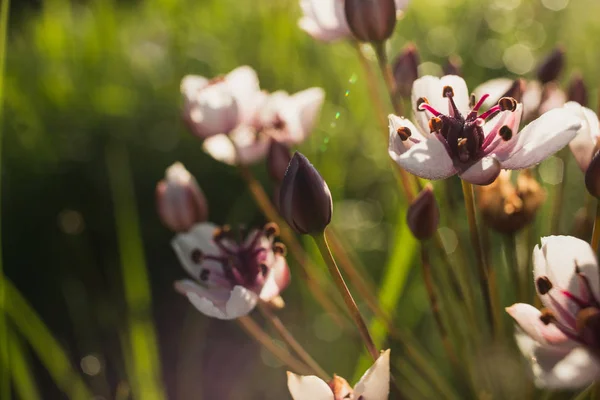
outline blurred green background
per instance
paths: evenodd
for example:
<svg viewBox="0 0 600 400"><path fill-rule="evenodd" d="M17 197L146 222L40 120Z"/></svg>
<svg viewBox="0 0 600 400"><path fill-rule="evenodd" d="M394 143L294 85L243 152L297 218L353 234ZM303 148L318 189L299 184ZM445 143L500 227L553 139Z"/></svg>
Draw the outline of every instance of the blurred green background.
<svg viewBox="0 0 600 400"><path fill-rule="evenodd" d="M50 0L12 3L7 52L3 163L3 252L5 274L24 295L71 357L69 361L99 398L157 398L190 399L287 399L284 369L231 322L212 320L202 315L172 289L172 283L185 275L170 247L171 233L162 226L155 213L154 187L168 165L180 160L195 176L209 199L211 221L218 223L262 224L264 220L234 169L214 161L202 151L200 142L187 133L180 119L179 81L186 73L214 77L246 63L257 70L263 89L293 92L312 86L322 86L328 95L316 130L301 148L326 179L334 197L334 225L359 256L376 282L381 282L389 264L395 275L388 287L388 296L400 298L395 311L397 324L410 330L436 359L444 359L417 268L414 243L402 229L405 204L398 191L368 93L364 76L350 43L323 44L315 41L297 27L300 12L297 0L200 0L74 1ZM413 0L397 27L387 53L393 58L409 40L418 45L422 74L438 74L449 56L460 56L463 74L471 88L493 76L533 77L538 60L559 43L566 48L567 66L563 78L566 83L574 70L582 73L591 93L593 107L599 82L600 3L596 0ZM328 371L352 378L361 349L360 343L340 331L319 308L300 279L295 279L284 295L288 308L280 315L300 341ZM135 210L125 210L126 218L138 215L151 292L151 303L126 301L123 276L130 276L129 286L143 293L145 277L122 273L114 205L107 171L112 168L135 193ZM158 339L157 364L150 353L146 362L160 369L156 393L138 394L147 377L131 377L132 341L145 330L129 334L127 320L151 321ZM569 233L575 211L583 204L582 176L571 162L561 232ZM23 347L43 399L64 398L36 351ZM400 372L399 381L424 392L429 384L412 378L409 365ZM549 204L538 218L539 234L549 234ZM253 169L271 191L263 164ZM517 368L499 375L508 381L523 372ZM393 358L402 365L403 350L393 350ZM440 361L441 374L451 378L449 367ZM554 173L556 158L548 168ZM457 197L461 186L454 182Z"/></svg>

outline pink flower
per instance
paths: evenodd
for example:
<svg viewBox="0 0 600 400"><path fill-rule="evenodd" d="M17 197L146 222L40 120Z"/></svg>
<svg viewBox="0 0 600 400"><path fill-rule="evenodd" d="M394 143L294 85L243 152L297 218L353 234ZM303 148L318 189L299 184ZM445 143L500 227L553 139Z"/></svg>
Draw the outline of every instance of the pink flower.
<svg viewBox="0 0 600 400"><path fill-rule="evenodd" d="M515 99L506 97L499 100L497 104L483 113L479 111L487 95L482 96L477 102L473 98L470 105L467 87L462 77L451 75L440 78L426 76L414 82L412 94L416 125L407 119L393 115L389 115L390 125L389 155L405 170L420 177L428 179L444 179L457 173L463 180L480 185L487 185L494 181L502 169L522 169L535 165L562 148L574 137L581 126L579 119L568 109L555 109L548 112L518 132L523 108Z"/></svg>
<svg viewBox="0 0 600 400"><path fill-rule="evenodd" d="M571 110L580 118L582 125L577 135L569 144L571 150L579 166L584 173L587 170L593 155L597 152L600 136L600 123L598 117L595 112L588 108L582 106L578 103L574 102L568 102L564 107Z"/></svg>
<svg viewBox="0 0 600 400"><path fill-rule="evenodd" d="M274 224L269 224L262 230L254 230L248 234L243 242L238 243L227 229L218 227L210 223L202 223L197 225L187 233L178 234L172 241L172 245L182 265L193 279L182 280L175 283L176 290L185 295L194 306L205 315L220 319L234 319L247 314L253 310L259 299L267 302L275 299L288 284L290 279L289 269L284 255L285 249L282 244L273 242L278 230Z"/></svg>
<svg viewBox="0 0 600 400"><path fill-rule="evenodd" d="M389 363L390 353L390 349L382 352L371 368L364 374L354 388L353 390L343 378L335 376L333 380L328 383L315 376L301 376L288 372L288 386L293 400L327 400L350 399L377 400L384 400L388 399L389 391L390 369Z"/></svg>
<svg viewBox="0 0 600 400"><path fill-rule="evenodd" d="M328 42L346 38L351 38L352 34L349 28L346 18L344 8L345 0L300 0L300 5L303 14L298 23L299 27L317 40ZM409 0L395 0L396 10L403 10L408 4Z"/></svg>
<svg viewBox="0 0 600 400"><path fill-rule="evenodd" d="M201 76L191 75L184 77L181 83L181 90L184 99L183 118L194 135L205 138L221 133L230 133L238 124L246 123L253 114L255 96L259 93L259 83L255 71L246 65L237 68L225 76L209 80Z"/></svg>
<svg viewBox="0 0 600 400"><path fill-rule="evenodd" d="M297 145L304 141L313 129L324 100L324 92L321 88L313 87L291 95L283 91L278 91L271 94L262 93L254 98L254 107L253 112L246 122L235 129L228 135L216 135L204 141L204 150L217 160L232 165L247 165L255 163L265 158L272 138L288 146Z"/></svg>
<svg viewBox="0 0 600 400"><path fill-rule="evenodd" d="M545 308L540 311L528 304L519 303L507 308L507 312L513 317L522 329L516 336L518 346L531 364L537 387L556 388L575 388L587 385L600 377L600 287L597 261L593 250L587 242L570 236L549 236L541 239L541 247L537 245L533 252L534 274L537 292Z"/></svg>

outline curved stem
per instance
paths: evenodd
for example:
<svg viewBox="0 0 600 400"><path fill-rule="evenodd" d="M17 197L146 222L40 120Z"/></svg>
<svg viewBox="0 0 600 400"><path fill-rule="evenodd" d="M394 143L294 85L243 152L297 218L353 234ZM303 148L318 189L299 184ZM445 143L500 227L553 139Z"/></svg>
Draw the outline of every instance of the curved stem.
<svg viewBox="0 0 600 400"><path fill-rule="evenodd" d="M600 200L598 201L597 202L596 211L591 242L591 247L593 248L594 252L598 252L598 247L600 240Z"/></svg>
<svg viewBox="0 0 600 400"><path fill-rule="evenodd" d="M384 45L384 42L377 42L372 44L376 54L380 70L385 82L389 97L395 113L399 116L403 115L402 105L401 102L397 101L396 94L397 90L395 80L390 66L388 62L387 56Z"/></svg>
<svg viewBox="0 0 600 400"><path fill-rule="evenodd" d="M353 319L367 349L374 361L379 357L379 353L368 330L367 326L345 282L333 257L330 250L324 233L322 233L313 235L313 238L326 264L338 290L342 296L350 314Z"/></svg>
<svg viewBox="0 0 600 400"><path fill-rule="evenodd" d="M262 304L259 307L260 310L280 336L300 358L304 363L310 367L317 376L325 381L329 381L330 377L327 373L312 357L294 337L285 326L281 320L271 310L268 305Z"/></svg>

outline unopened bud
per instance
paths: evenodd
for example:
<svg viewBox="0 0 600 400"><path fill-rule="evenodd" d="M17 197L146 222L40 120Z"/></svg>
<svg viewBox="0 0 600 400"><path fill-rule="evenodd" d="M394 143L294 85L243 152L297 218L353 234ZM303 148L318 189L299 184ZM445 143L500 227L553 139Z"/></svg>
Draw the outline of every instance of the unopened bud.
<svg viewBox="0 0 600 400"><path fill-rule="evenodd" d="M581 75L576 73L571 80L569 85L568 92L568 100L577 102L583 106L587 106L588 100L588 96L587 89Z"/></svg>
<svg viewBox="0 0 600 400"><path fill-rule="evenodd" d="M399 94L404 97L411 96L412 86L414 82L418 77L419 54L414 44L409 44L403 51L403 52L398 55L393 64L393 73L397 86Z"/></svg>
<svg viewBox="0 0 600 400"><path fill-rule="evenodd" d="M519 78L515 80L514 79L513 83L505 93L500 97L502 98L506 97L515 99L518 102L522 102L523 96L526 89L526 82L523 78Z"/></svg>
<svg viewBox="0 0 600 400"><path fill-rule="evenodd" d="M337 375L334 375L332 380L328 384L333 393L334 399L348 399L352 398L353 393L353 389L345 379Z"/></svg>
<svg viewBox="0 0 600 400"><path fill-rule="evenodd" d="M512 183L510 177L510 171L503 171L492 184L484 187L478 187L479 193L479 206L484 220L487 225L498 232L508 234L518 231L534 220L537 211L545 200L545 192L528 169L519 173L516 187Z"/></svg>
<svg viewBox="0 0 600 400"><path fill-rule="evenodd" d="M382 42L388 39L392 35L396 22L396 6L394 0L345 0L345 14L348 25L355 38L363 42Z"/></svg>
<svg viewBox="0 0 600 400"><path fill-rule="evenodd" d="M591 161L585 173L585 184L588 191L591 195L595 197L600 199L600 155L599 157L600 152L596 152Z"/></svg>
<svg viewBox="0 0 600 400"><path fill-rule="evenodd" d="M269 151L267 157L267 170L271 178L274 182L279 183L283 180L287 167L291 159L290 149L285 144L273 139L270 144Z"/></svg>
<svg viewBox="0 0 600 400"><path fill-rule="evenodd" d="M545 84L551 81L556 80L562 71L564 66L564 51L561 47L557 47L548 55L538 67L537 71L537 75L538 79L541 83Z"/></svg>
<svg viewBox="0 0 600 400"><path fill-rule="evenodd" d="M156 199L157 211L161 220L165 226L175 232L183 232L188 231L191 227L200 222L206 222L208 215L208 208L206 198L198 185L196 180L185 168L181 163L176 162L166 170L165 179L160 181L157 185L156 190Z"/></svg>
<svg viewBox="0 0 600 400"><path fill-rule="evenodd" d="M299 152L295 152L289 164L281 185L279 199L279 207L281 215L294 230L302 234L321 234L331 221L333 206L330 190L322 177L306 157Z"/></svg>
<svg viewBox="0 0 600 400"><path fill-rule="evenodd" d="M460 57L458 56L450 56L444 65L443 64L443 69L444 75L454 75L461 76L462 70L462 61Z"/></svg>
<svg viewBox="0 0 600 400"><path fill-rule="evenodd" d="M440 215L438 205L431 184L427 184L415 199L409 207L407 213L407 225L415 237L420 240L429 239L436 231L439 223Z"/></svg>

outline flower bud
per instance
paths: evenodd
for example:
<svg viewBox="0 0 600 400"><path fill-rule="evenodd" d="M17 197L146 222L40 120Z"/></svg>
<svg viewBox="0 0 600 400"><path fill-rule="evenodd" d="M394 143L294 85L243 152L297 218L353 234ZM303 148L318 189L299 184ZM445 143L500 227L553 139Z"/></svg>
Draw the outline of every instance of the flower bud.
<svg viewBox="0 0 600 400"><path fill-rule="evenodd" d="M331 194L326 183L319 173L304 155L295 151L286 171L280 188L279 207L281 215L294 230L302 234L321 234L331 221L333 207Z"/></svg>
<svg viewBox="0 0 600 400"><path fill-rule="evenodd" d="M542 83L545 84L551 81L556 80L562 71L564 66L564 50L560 47L558 47L553 50L553 52L546 57L542 63L538 66L537 73L538 80Z"/></svg>
<svg viewBox="0 0 600 400"><path fill-rule="evenodd" d="M585 184L588 191L591 195L595 197L600 199L600 155L599 157L600 152L596 152L591 161L585 173Z"/></svg>
<svg viewBox="0 0 600 400"><path fill-rule="evenodd" d="M156 190L156 199L157 211L163 224L174 232L186 232L197 223L206 221L208 216L208 208L206 199L195 179L185 168L181 163L176 162L166 170L165 179L160 181L157 185Z"/></svg>
<svg viewBox="0 0 600 400"><path fill-rule="evenodd" d="M281 183L283 179L291 158L290 150L285 144L273 139L272 138L269 148L267 159L267 170L272 180L277 183Z"/></svg>
<svg viewBox="0 0 600 400"><path fill-rule="evenodd" d="M415 199L409 207L407 213L407 223L411 231L416 238L420 240L425 240L430 238L436 231L439 223L440 215L438 205L431 184L427 184Z"/></svg>
<svg viewBox="0 0 600 400"><path fill-rule="evenodd" d="M393 73L397 86L399 94L404 97L411 96L412 86L414 82L418 77L419 54L414 44L409 44L403 51L403 52L398 55L393 64Z"/></svg>
<svg viewBox="0 0 600 400"><path fill-rule="evenodd" d="M508 234L513 233L523 228L533 220L537 211L545 199L545 192L528 169L519 173L516 187L512 184L510 171L503 171L492 184L484 187L479 187L479 206L486 224L498 232Z"/></svg>
<svg viewBox="0 0 600 400"><path fill-rule="evenodd" d="M461 70L462 64L462 60L457 56L450 56L446 62L443 66L443 69L444 75L454 75L461 76L462 71Z"/></svg>
<svg viewBox="0 0 600 400"><path fill-rule="evenodd" d="M576 73L572 78L569 85L568 92L568 100L577 102L583 106L587 106L588 96L587 89L581 75Z"/></svg>
<svg viewBox="0 0 600 400"><path fill-rule="evenodd" d="M512 84L509 88L500 98L506 97L513 98L518 102L522 102L524 93L525 93L527 83L524 79L520 78L514 80Z"/></svg>
<svg viewBox="0 0 600 400"><path fill-rule="evenodd" d="M363 42L381 42L386 40L392 35L396 22L396 6L394 0L345 0L345 14L348 25L355 38Z"/></svg>

